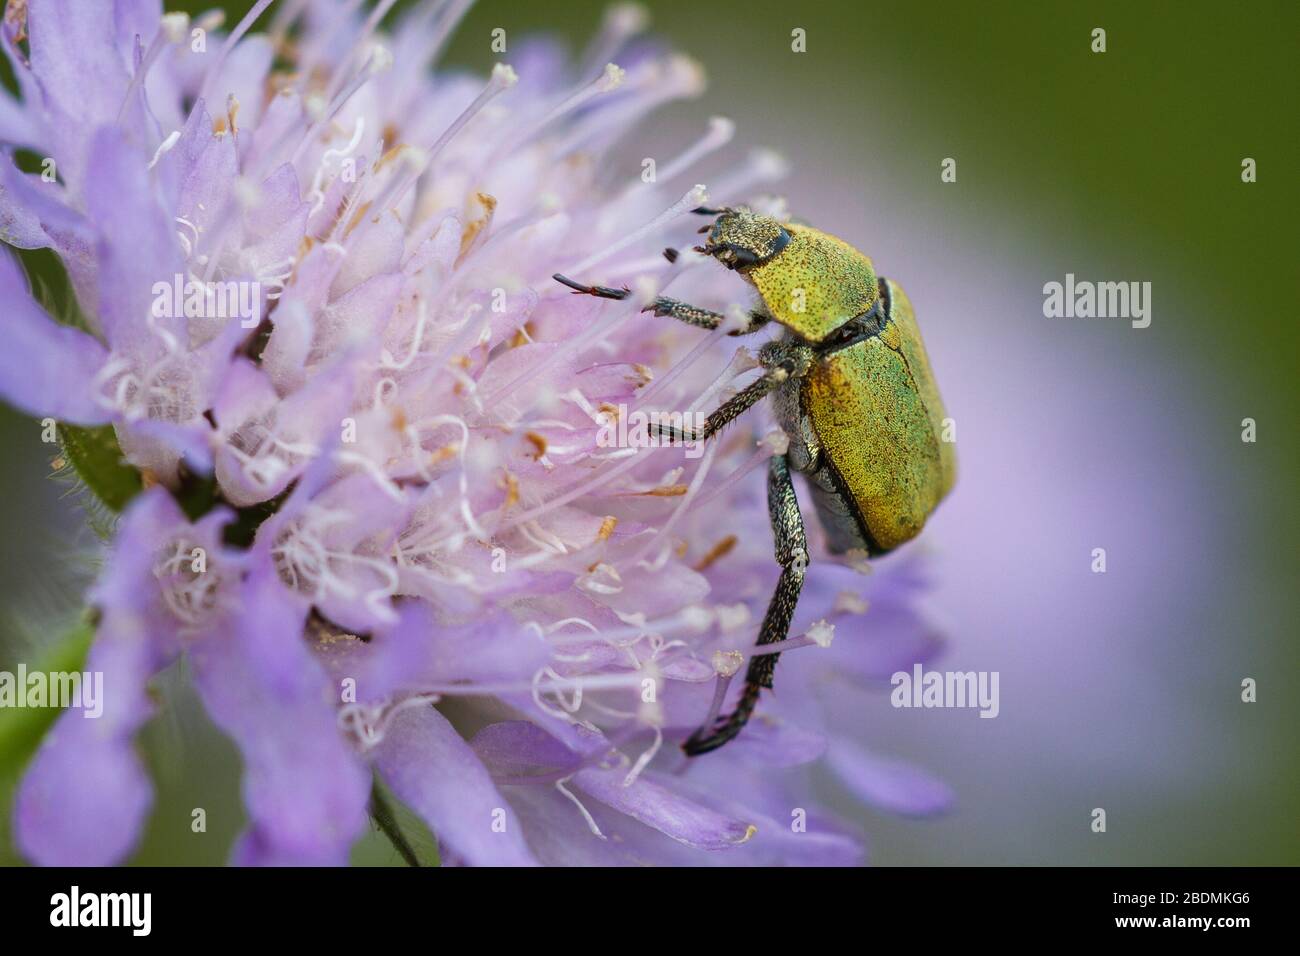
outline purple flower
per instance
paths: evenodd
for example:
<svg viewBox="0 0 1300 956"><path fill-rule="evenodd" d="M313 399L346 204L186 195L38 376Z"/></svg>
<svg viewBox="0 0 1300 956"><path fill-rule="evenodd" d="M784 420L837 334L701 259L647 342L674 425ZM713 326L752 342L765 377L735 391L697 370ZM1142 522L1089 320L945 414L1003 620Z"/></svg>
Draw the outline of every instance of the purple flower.
<svg viewBox="0 0 1300 956"><path fill-rule="evenodd" d="M807 768L823 755L850 792L898 813L934 813L950 801L942 784L895 760L870 754L825 728L817 691L828 679L874 687L937 650L938 638L913 608L910 563L877 573L867 602L853 569L815 563L792 635L808 634L745 734L724 750L689 763L676 747L707 715L720 680L748 650L776 573L761 493L763 464L786 440L758 414L698 453L610 444L611 425L650 410L710 408L743 383L755 362L721 331L706 334L638 314L638 305L573 297L549 277L560 270L630 285L640 298L672 283L724 302L736 293L727 276L688 252L672 264L654 253L665 245L690 247L704 190L683 177L733 133L722 120L647 181L615 164L610 148L660 103L701 91L700 68L650 45L609 66L639 18L617 9L579 72L549 42L529 41L487 79L426 71L466 4L419 5L384 43L375 27L390 4L284 3L266 36L249 32L266 0L227 34L151 5L32 0L26 15L6 22L5 46L22 98L0 98L0 140L53 159L57 182L0 162L0 227L11 246L54 249L66 266L89 330L54 323L33 299L13 258L0 256L10 347L0 353L0 395L19 408L79 425L111 424L126 458L149 486L124 512L102 580L90 596L99 624L87 667L105 673L104 717L64 713L31 763L15 800L14 827L19 848L38 864L110 864L129 857L151 805L151 788L132 741L151 711L149 679L183 654L209 716L241 748L249 825L232 854L237 863L340 864L366 826L372 772L435 831L445 860L470 864L707 863L854 863L863 857L859 837L812 798ZM781 165L760 153L722 178L712 200L742 201ZM174 495L208 476L217 505L192 522ZM827 647L835 625L855 632ZM229 532L252 523L251 543ZM274 53L295 67L273 72Z"/></svg>

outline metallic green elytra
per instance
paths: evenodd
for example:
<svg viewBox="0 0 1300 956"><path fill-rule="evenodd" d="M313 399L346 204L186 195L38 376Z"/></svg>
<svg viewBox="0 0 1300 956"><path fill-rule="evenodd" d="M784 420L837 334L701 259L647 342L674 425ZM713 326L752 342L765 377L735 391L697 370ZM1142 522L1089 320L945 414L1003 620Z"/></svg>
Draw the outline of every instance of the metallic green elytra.
<svg viewBox="0 0 1300 956"><path fill-rule="evenodd" d="M730 334L748 334L774 321L785 327L784 335L765 344L758 355L765 373L707 417L703 431L692 435L661 428L658 435L675 440L706 440L766 396L772 396L778 421L790 440L787 451L771 460L768 482L769 509L781 575L758 635L759 647L786 639L808 563L807 542L790 472L804 474L831 554L881 555L915 537L955 482L955 446L944 436L945 413L909 299L895 282L877 275L871 260L846 242L810 227L787 223L743 209L700 209L695 212L715 217L704 244L695 248L737 272L757 290L759 300L745 325ZM735 737L750 718L763 688L771 688L778 653L751 656L743 692L733 712L719 719L714 712L682 746L692 756L713 750ZM644 310L714 330L724 321L721 314L661 296ZM627 298L628 290L584 285L557 274L555 278L579 293L615 299Z"/></svg>

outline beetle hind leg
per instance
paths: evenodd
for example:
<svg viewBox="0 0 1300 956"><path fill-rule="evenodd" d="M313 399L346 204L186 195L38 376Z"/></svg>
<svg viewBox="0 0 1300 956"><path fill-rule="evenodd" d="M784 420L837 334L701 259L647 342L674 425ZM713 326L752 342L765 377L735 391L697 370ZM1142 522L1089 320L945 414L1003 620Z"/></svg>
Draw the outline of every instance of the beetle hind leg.
<svg viewBox="0 0 1300 956"><path fill-rule="evenodd" d="M766 369L764 373L708 415L701 430L688 432L656 422L649 425L649 435L669 443L704 442L735 420L750 408L794 377L805 374L812 360L812 353L804 346L791 346L786 343L769 343L760 354L760 361ZM788 474L788 460L785 465Z"/></svg>
<svg viewBox="0 0 1300 956"><path fill-rule="evenodd" d="M804 525L786 457L781 455L771 458L768 480L768 502L776 555L782 571L761 626L757 645L762 646L784 640L787 636L802 587L808 561L807 543ZM708 727L701 727L682 745L687 756L695 756L717 749L738 735L753 714L762 689L773 687L773 676L779 653L751 657L746 676L745 687L735 710Z"/></svg>
<svg viewBox="0 0 1300 956"><path fill-rule="evenodd" d="M702 429L687 431L653 421L648 428L648 433L656 439L672 444L678 444L692 441L704 442L739 417L787 380L789 374L786 369L777 368L768 370L765 375L755 380L705 418Z"/></svg>

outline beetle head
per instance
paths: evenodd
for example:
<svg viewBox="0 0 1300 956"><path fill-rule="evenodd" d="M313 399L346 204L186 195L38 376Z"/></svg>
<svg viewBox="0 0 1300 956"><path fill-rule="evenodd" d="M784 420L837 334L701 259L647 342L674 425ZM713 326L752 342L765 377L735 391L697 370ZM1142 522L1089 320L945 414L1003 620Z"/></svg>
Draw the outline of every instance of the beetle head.
<svg viewBox="0 0 1300 956"><path fill-rule="evenodd" d="M696 251L711 255L729 269L744 271L771 259L782 251L790 240L790 235L778 220L771 217L756 214L745 208L721 209L712 226L701 230L709 232L705 245L696 247Z"/></svg>

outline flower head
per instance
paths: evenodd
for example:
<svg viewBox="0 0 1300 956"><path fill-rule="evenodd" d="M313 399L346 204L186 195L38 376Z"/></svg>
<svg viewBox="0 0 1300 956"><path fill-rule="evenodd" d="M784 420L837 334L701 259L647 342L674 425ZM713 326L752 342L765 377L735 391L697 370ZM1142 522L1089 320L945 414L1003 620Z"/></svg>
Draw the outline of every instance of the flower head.
<svg viewBox="0 0 1300 956"><path fill-rule="evenodd" d="M743 385L756 362L720 329L709 334L639 314L643 301L672 284L727 303L735 281L699 255L657 256L663 245L689 248L706 191L692 182L698 163L731 140L733 124L719 119L646 182L614 161L616 144L663 102L701 92L701 68L653 45L625 48L640 17L618 7L580 70L545 41L529 41L487 78L427 70L467 4L418 5L387 38L376 28L391 4L284 3L266 35L251 31L269 2L261 0L228 32L144 5L32 0L4 34L22 96L0 103L0 139L53 158L57 182L0 162L0 223L11 246L53 249L66 265L87 329L55 324L32 298L12 257L0 257L11 342L0 358L0 395L21 408L83 426L109 424L147 489L125 510L105 573L91 596L99 624L88 667L104 672L108 699L100 722L65 713L35 758L19 791L14 820L19 847L37 863L113 863L131 853L152 798L131 740L150 713L149 678L184 654L208 713L242 750L249 827L233 853L236 862L340 864L364 827L372 771L436 832L447 859L475 864L623 862L852 862L862 855L857 837L809 799L800 769L826 750L814 685L878 682L932 653L936 643L898 585L876 581L868 615L852 570L827 564L811 575L781 673L782 693L729 748L689 763L676 746L728 700L776 574L761 493L761 468L786 440L759 416L700 449L645 447L637 418L655 410L706 411ZM928 812L947 802L942 786L910 769L836 742L831 765L851 788L903 812ZM714 182L713 201L764 203L750 194L781 165L761 152ZM558 271L625 283L635 294L619 304L575 296L550 278ZM176 502L197 485L213 502L192 520ZM792 829L795 807L812 819Z"/></svg>

